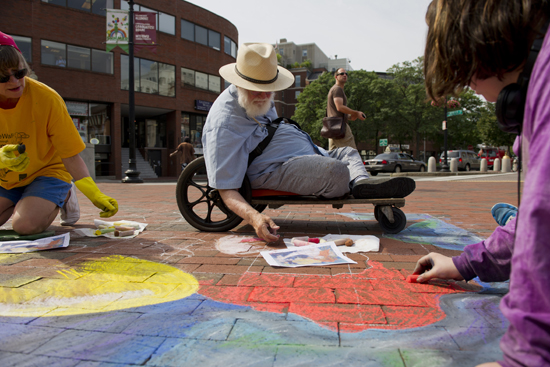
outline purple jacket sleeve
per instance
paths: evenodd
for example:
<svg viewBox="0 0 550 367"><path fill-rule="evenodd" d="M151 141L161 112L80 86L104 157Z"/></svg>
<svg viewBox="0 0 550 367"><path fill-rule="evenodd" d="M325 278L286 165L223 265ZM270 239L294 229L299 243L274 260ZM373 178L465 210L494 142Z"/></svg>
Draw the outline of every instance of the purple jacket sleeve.
<svg viewBox="0 0 550 367"><path fill-rule="evenodd" d="M516 220L514 217L503 227L497 227L491 236L482 242L466 246L462 254L453 258L453 262L457 269L465 280L470 280L478 276L482 281L486 282L507 281L510 277L510 267L514 243Z"/></svg>

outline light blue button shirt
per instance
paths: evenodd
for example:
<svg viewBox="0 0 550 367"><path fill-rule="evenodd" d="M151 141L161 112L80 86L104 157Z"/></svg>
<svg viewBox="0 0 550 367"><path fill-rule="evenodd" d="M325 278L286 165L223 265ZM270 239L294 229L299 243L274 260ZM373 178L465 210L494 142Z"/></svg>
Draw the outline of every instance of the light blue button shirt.
<svg viewBox="0 0 550 367"><path fill-rule="evenodd" d="M249 155L268 134L267 130L264 125L276 119L277 114L273 104L267 115L255 117L262 126L247 116L244 109L238 103L238 95L235 85L231 86L221 93L210 109L203 131L202 142L209 182L210 186L219 189L239 189L246 173L251 181L262 175L272 172L283 163L294 157L306 155L315 155L317 149L326 156L326 151L314 145L308 134L289 124L281 124L265 151L253 161L247 169Z"/></svg>

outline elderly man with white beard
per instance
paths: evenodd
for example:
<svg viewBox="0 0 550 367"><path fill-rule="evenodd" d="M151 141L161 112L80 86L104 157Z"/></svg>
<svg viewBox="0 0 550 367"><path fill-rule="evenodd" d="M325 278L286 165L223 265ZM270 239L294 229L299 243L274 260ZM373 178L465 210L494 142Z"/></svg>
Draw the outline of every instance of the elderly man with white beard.
<svg viewBox="0 0 550 367"><path fill-rule="evenodd" d="M338 148L329 152L315 145L308 134L292 124L280 123L267 147L249 164L249 155L268 135L267 126L278 118L273 101L274 92L286 89L294 83L294 76L287 70L277 65L276 53L272 45L260 43L241 44L236 62L220 68L220 75L232 85L220 94L210 110L203 130L202 143L209 184L218 190L226 206L252 226L258 237L268 242L276 242L278 226L270 217L256 211L238 192L246 174L253 189L270 189L329 198L337 198L352 194L354 198L403 198L415 190L415 181L407 177L387 178L369 178L358 151L349 147Z"/></svg>

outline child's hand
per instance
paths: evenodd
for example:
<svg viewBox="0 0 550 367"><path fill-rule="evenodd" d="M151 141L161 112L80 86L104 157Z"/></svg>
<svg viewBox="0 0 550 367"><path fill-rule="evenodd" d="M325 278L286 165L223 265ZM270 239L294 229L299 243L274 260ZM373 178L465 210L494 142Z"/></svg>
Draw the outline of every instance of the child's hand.
<svg viewBox="0 0 550 367"><path fill-rule="evenodd" d="M445 279L464 280L458 271L451 258L437 253L431 253L419 259L412 274L422 274L417 278L417 282L426 282L433 278Z"/></svg>

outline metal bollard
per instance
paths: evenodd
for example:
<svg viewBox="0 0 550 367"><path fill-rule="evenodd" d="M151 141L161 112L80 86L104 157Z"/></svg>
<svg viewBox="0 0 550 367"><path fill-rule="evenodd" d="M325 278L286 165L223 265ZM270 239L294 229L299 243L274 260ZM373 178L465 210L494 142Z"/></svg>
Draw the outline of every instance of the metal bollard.
<svg viewBox="0 0 550 367"><path fill-rule="evenodd" d="M505 155L502 160L502 172L511 172L511 160L509 156L507 155Z"/></svg>
<svg viewBox="0 0 550 367"><path fill-rule="evenodd" d="M428 159L428 172L435 172L437 171L436 166L436 160L433 156Z"/></svg>
<svg viewBox="0 0 550 367"><path fill-rule="evenodd" d="M501 167L500 168L501 164L499 163L501 163L499 158L495 158L493 167L493 171L498 172L500 171Z"/></svg>
<svg viewBox="0 0 550 367"><path fill-rule="evenodd" d="M487 172L488 167L486 158L482 158L481 161L480 168L480 172Z"/></svg>
<svg viewBox="0 0 550 367"><path fill-rule="evenodd" d="M450 171L453 172L458 172L458 158L452 158L451 160L450 167Z"/></svg>

